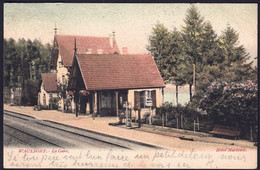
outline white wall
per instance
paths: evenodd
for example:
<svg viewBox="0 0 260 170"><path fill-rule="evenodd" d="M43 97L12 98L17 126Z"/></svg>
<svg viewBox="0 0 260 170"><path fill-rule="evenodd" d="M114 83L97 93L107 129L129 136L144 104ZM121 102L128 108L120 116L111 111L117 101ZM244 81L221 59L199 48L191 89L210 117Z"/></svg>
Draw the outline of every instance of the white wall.
<svg viewBox="0 0 260 170"><path fill-rule="evenodd" d="M43 85L42 83L39 94L38 95L39 98L38 99L39 103L37 103L41 105L41 106L48 107L49 105L50 94L52 94L53 98L57 97L58 96L57 93L50 93L46 92L43 86ZM46 102L46 106L43 105L44 104L43 100L44 96L45 93Z"/></svg>
<svg viewBox="0 0 260 170"><path fill-rule="evenodd" d="M57 61L57 83L59 86L62 82L62 78L64 74L65 81L66 85L68 83L68 79L69 79L68 73L69 73L67 68L62 64L61 63L62 61L60 53L59 53ZM64 110L63 111L64 102L62 98L61 98L58 103L59 103L59 109L60 107L63 112Z"/></svg>
<svg viewBox="0 0 260 170"><path fill-rule="evenodd" d="M57 66L57 80L58 84L61 83L62 83L62 77L64 74L66 83L68 83L68 77L69 79L68 73L69 73L67 68L62 64L61 63L62 60L60 54L58 55Z"/></svg>
<svg viewBox="0 0 260 170"><path fill-rule="evenodd" d="M143 91L147 90L149 91L156 90L156 107L160 107L162 105L163 101L162 88L151 88L147 89L137 89L129 90L128 93L128 102L131 102L132 103L132 107L134 107L134 92L137 91ZM142 109L141 110L141 117L143 117L146 112L149 112L149 108L144 108ZM138 116L137 111L135 113L134 109L132 112L133 116ZM155 108L152 112L152 115L155 115Z"/></svg>

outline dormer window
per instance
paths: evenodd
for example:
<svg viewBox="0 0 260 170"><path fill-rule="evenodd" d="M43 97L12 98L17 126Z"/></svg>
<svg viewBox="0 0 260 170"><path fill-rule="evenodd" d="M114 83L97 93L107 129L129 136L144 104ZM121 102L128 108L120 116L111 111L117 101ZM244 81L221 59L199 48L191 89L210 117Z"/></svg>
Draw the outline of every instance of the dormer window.
<svg viewBox="0 0 260 170"><path fill-rule="evenodd" d="M103 49L98 49L97 52L99 54L103 54Z"/></svg>
<svg viewBox="0 0 260 170"><path fill-rule="evenodd" d="M86 54L91 54L92 53L92 49L86 49Z"/></svg>
<svg viewBox="0 0 260 170"><path fill-rule="evenodd" d="M62 84L65 84L65 77L66 76L62 75Z"/></svg>
<svg viewBox="0 0 260 170"><path fill-rule="evenodd" d="M63 61L59 61L59 67L62 67L63 65Z"/></svg>

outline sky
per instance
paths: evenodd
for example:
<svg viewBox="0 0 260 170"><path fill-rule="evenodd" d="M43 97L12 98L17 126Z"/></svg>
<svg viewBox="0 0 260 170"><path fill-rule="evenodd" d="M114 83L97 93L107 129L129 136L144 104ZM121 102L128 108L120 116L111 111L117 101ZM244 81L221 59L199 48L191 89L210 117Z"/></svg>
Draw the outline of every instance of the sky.
<svg viewBox="0 0 260 170"><path fill-rule="evenodd" d="M148 53L147 48L149 36L152 32L152 28L158 23L164 24L170 32L175 26L180 32L183 26L185 26L184 21L187 11L191 4L187 3L169 3L157 4L153 3L145 4L129 4L125 3L121 4L111 3L108 4L68 3L4 3L4 38L13 38L17 40L20 38L31 39L38 39L45 43L52 43L54 36L54 28L56 24L58 34L71 35L102 36L108 37L115 30L116 41L121 51L122 47L128 47L128 53ZM257 56L257 5L256 3L242 4L233 3L225 4L201 3L196 5L205 21L209 21L212 25L215 32L220 36L222 32L228 24L238 32L240 36L239 39L240 45L244 45L246 49L251 55L251 61Z"/></svg>

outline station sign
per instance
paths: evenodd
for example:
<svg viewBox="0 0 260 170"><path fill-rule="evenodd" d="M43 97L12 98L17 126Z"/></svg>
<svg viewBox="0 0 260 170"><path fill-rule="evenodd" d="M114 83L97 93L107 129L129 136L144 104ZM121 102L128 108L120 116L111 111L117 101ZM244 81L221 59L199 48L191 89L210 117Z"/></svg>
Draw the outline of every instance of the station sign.
<svg viewBox="0 0 260 170"><path fill-rule="evenodd" d="M146 106L151 107L153 106L152 98L147 98L146 102Z"/></svg>

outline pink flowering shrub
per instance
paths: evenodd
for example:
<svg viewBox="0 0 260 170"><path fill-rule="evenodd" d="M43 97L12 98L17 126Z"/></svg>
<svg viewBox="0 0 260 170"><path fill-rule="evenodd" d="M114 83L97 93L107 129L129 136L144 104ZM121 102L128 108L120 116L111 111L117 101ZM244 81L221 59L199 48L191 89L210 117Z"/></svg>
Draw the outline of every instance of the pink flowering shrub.
<svg viewBox="0 0 260 170"><path fill-rule="evenodd" d="M245 81L247 82L233 83L229 84L225 82L214 82L209 86L207 91L201 100L200 104L200 108L205 111L206 111L210 118L214 120L215 123L222 124L239 127L239 128L244 129L242 134L249 137L249 133L248 129L250 129L251 139L253 138L252 131L257 128L258 98L257 93L258 89L256 84L252 83L252 81Z"/></svg>

